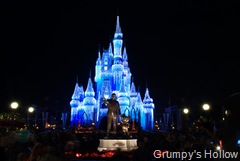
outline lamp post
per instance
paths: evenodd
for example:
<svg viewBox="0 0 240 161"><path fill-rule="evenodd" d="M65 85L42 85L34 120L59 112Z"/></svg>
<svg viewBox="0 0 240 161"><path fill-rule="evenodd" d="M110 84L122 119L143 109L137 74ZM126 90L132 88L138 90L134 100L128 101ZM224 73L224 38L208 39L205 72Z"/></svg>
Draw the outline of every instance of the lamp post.
<svg viewBox="0 0 240 161"><path fill-rule="evenodd" d="M206 103L202 105L202 108L204 112L203 113L203 119L205 119L205 122L209 122L209 117L210 105L207 103Z"/></svg>
<svg viewBox="0 0 240 161"><path fill-rule="evenodd" d="M189 113L189 109L188 108L184 108L183 110L184 114L188 115L187 114Z"/></svg>
<svg viewBox="0 0 240 161"><path fill-rule="evenodd" d="M16 109L18 108L19 104L16 102L12 102L10 106L11 106L11 108L15 110Z"/></svg>
<svg viewBox="0 0 240 161"><path fill-rule="evenodd" d="M188 118L189 113L189 109L188 108L184 108L183 111L184 116L185 115L184 121L185 123L184 125L187 129L188 125L189 117Z"/></svg>
<svg viewBox="0 0 240 161"><path fill-rule="evenodd" d="M30 117L30 113L33 113L34 112L34 108L33 107L29 107L28 110L27 114L28 112L27 120L28 129L29 127L30 123L29 125Z"/></svg>
<svg viewBox="0 0 240 161"><path fill-rule="evenodd" d="M19 106L20 105L16 102L12 102L10 105L10 106L13 111L13 115L12 118L13 116L12 120L15 120L15 111Z"/></svg>
<svg viewBox="0 0 240 161"><path fill-rule="evenodd" d="M18 114L20 117L18 117L18 119L20 118L21 120L18 120L18 121L21 121L22 120L23 121L22 119L23 117L20 116L25 116L24 119L25 125L27 125L27 129L29 127L29 121L30 121L30 113L33 113L34 112L35 108L30 106L23 106L19 104L18 102L15 101L10 104L10 106L13 112L13 120L17 120L17 118L16 118L16 112L15 112L17 109L20 109L18 110ZM27 118L26 118L26 112L27 112Z"/></svg>
<svg viewBox="0 0 240 161"><path fill-rule="evenodd" d="M210 105L206 103L205 104L204 103L202 107L204 111L206 111L210 110Z"/></svg>
<svg viewBox="0 0 240 161"><path fill-rule="evenodd" d="M213 122L213 118L211 116L211 110L212 112L210 105L207 103L205 103L202 105L203 113L202 119L204 127L206 128L211 132L212 132L214 127Z"/></svg>
<svg viewBox="0 0 240 161"><path fill-rule="evenodd" d="M11 110L12 108L11 121L11 128L15 127L14 126L14 122L16 118L15 117L15 112L17 109L19 105L17 102L13 102L10 104Z"/></svg>

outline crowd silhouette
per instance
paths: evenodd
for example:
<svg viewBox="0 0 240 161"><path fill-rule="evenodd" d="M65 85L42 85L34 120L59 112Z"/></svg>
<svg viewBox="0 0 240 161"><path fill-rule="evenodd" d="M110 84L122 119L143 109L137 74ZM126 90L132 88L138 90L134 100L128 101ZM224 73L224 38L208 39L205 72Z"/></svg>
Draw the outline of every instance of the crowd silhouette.
<svg viewBox="0 0 240 161"><path fill-rule="evenodd" d="M78 158L73 154L80 153L83 155L87 153L96 152L99 144L99 138L104 138L105 134L103 133L75 133L75 129L61 131L51 130L35 133L37 132L30 132L25 141L19 142L16 131L10 131L6 134L1 136L1 144L0 149L1 161L71 161ZM133 161L150 161L157 158L153 154L155 150L181 152L201 151L204 149L210 149L215 150L218 140L215 136L203 128L199 128L197 132L186 130L172 132L146 131L140 130L133 137L137 139L138 148L129 152L121 151L121 149L117 149L112 157L106 158L97 158L94 160L107 160L116 161L120 160ZM165 160L181 160L181 158L167 158ZM67 152L72 152L70 156ZM207 161L207 158L203 159ZM166 158L160 159L164 160Z"/></svg>

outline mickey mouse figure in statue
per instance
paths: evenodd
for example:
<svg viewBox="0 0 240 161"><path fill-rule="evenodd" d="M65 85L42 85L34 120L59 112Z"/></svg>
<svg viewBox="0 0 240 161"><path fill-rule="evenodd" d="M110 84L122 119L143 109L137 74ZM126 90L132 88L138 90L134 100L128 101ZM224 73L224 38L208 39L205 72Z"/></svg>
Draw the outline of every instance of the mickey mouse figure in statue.
<svg viewBox="0 0 240 161"><path fill-rule="evenodd" d="M123 135L126 137L130 137L131 139L130 133L129 135L130 122L129 124L130 116L121 115L121 122Z"/></svg>

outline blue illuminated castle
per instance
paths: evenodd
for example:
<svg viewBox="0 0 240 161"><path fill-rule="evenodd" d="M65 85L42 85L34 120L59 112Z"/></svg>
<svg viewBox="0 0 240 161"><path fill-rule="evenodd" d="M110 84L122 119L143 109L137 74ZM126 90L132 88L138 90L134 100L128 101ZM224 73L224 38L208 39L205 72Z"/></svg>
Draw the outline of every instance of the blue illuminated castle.
<svg viewBox="0 0 240 161"><path fill-rule="evenodd" d="M122 33L119 21L119 16L117 16L116 29L113 40L109 45L109 47L106 51L105 48L101 54L100 50L98 53L98 57L96 61L94 83L93 82L90 74L86 90L76 82L75 88L73 93L71 103L70 101L71 109L71 119L70 117L71 126L77 126L80 124L81 126L88 125L92 125L93 122L98 127L105 116L106 118L107 109L103 102L103 98L110 98L112 93L116 93L121 109L121 113L131 117L131 120L139 124L143 130L152 130L154 127L154 104L152 98L150 97L148 88L146 88L145 95L143 99L141 98L140 91L137 91L134 83L132 77L128 63L128 56L126 51L126 47L123 46L123 33Z"/></svg>

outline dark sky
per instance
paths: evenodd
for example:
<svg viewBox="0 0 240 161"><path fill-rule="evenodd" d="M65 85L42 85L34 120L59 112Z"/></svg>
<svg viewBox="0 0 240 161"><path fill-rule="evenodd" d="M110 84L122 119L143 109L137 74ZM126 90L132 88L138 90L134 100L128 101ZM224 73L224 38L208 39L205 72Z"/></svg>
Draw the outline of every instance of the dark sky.
<svg viewBox="0 0 240 161"><path fill-rule="evenodd" d="M240 81L239 36L239 5L233 1L189 1L170 1L142 2L132 3L123 1L105 2L98 1L64 2L49 3L25 2L1 5L1 65L1 78L0 101L1 109L8 109L10 101L17 100L26 106L30 104L52 108L68 108L78 75L79 84L85 87L91 70L93 80L95 72L95 64L98 54L98 48L107 48L109 43L112 39L115 29L117 12L119 13L121 26L129 60L129 64L136 86L139 86L143 98L146 86L147 86L154 101L156 108L166 105L169 100L174 104L181 102L188 105L195 106L205 101L213 102L219 104L231 94L240 91Z"/></svg>

